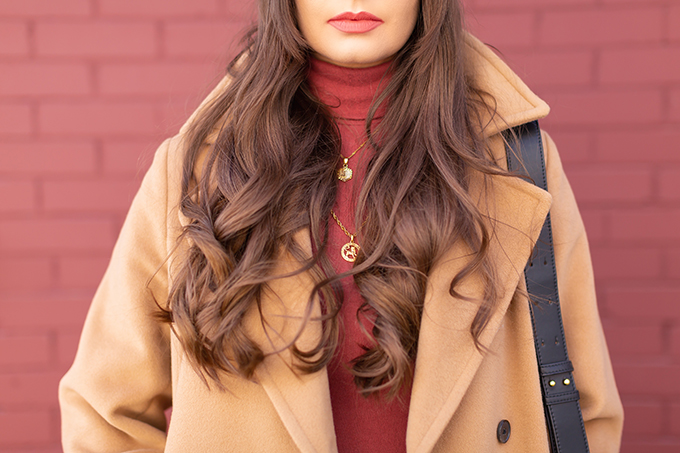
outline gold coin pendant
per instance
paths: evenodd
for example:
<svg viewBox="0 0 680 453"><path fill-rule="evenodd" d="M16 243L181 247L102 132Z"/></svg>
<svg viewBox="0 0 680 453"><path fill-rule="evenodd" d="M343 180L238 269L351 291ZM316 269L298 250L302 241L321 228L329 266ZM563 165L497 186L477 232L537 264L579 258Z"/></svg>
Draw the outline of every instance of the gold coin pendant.
<svg viewBox="0 0 680 453"><path fill-rule="evenodd" d="M349 242L344 245L341 250L341 254L343 259L348 262L353 263L355 262L358 256L360 250L360 246L353 242Z"/></svg>

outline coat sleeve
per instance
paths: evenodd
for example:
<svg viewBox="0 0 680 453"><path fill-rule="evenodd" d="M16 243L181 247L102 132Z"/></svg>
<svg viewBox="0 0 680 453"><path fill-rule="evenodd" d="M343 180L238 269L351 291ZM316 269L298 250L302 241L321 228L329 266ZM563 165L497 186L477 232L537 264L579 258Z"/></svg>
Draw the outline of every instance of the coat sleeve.
<svg viewBox="0 0 680 453"><path fill-rule="evenodd" d="M174 140L168 140L159 148L128 213L113 251L110 263L96 292L87 316L74 363L60 383L59 394L62 422L62 440L64 452L162 452L165 444L166 419L163 411L171 405L170 328L153 318L158 309L156 302L163 304L167 299L168 274L166 261L168 250L168 154Z"/></svg>
<svg viewBox="0 0 680 453"><path fill-rule="evenodd" d="M551 217L561 308L569 356L574 366L574 381L580 393L580 402L591 453L619 452L623 421L623 410L618 393L597 307L593 274L586 233L571 189L564 173L556 147L550 136L544 132L544 141L548 186L553 199Z"/></svg>

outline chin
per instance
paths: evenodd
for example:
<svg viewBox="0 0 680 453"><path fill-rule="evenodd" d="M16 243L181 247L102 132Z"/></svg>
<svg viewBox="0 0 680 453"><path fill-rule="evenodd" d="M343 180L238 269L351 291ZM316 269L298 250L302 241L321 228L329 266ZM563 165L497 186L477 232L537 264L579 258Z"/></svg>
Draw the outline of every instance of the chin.
<svg viewBox="0 0 680 453"><path fill-rule="evenodd" d="M364 55L348 55L344 54L340 55L336 54L317 54L317 58L321 59L339 66L351 67L358 68L375 66L390 60L394 55L370 55L372 56Z"/></svg>

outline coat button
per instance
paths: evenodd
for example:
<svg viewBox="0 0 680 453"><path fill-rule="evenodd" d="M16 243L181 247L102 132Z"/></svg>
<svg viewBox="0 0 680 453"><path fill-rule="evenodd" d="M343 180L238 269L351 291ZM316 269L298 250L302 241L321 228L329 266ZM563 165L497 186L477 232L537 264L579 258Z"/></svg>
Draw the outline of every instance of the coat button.
<svg viewBox="0 0 680 453"><path fill-rule="evenodd" d="M498 425L497 430L497 438L500 443L507 443L510 437L511 429L510 423L506 420L502 420Z"/></svg>

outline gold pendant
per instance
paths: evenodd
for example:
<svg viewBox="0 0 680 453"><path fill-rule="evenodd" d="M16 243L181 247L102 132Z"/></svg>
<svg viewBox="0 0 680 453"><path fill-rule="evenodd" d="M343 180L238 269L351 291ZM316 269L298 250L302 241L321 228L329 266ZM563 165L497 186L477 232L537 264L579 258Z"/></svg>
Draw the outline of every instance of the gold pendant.
<svg viewBox="0 0 680 453"><path fill-rule="evenodd" d="M353 171L348 167L348 158L345 158L344 161L343 165L337 172L337 176L340 181L345 182L351 179L353 175Z"/></svg>
<svg viewBox="0 0 680 453"><path fill-rule="evenodd" d="M344 245L341 250L341 254L343 259L348 262L353 263L355 262L358 256L360 250L360 246L352 241L354 240L351 238L350 242Z"/></svg>

